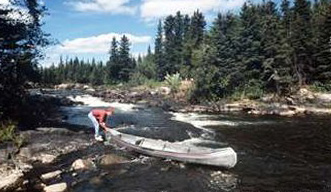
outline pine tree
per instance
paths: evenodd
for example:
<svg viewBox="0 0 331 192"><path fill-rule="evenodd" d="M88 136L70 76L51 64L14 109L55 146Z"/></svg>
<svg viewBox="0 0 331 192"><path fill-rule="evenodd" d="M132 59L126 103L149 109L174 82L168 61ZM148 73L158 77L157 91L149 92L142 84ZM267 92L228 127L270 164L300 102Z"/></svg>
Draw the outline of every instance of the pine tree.
<svg viewBox="0 0 331 192"><path fill-rule="evenodd" d="M173 48L175 52L174 53L174 62L175 72L179 72L179 71L182 66L181 66L183 58L183 38L184 34L183 23L183 17L179 11L175 14L177 15L173 18L175 19L174 24L174 35L175 35L174 39L174 43L175 47Z"/></svg>
<svg viewBox="0 0 331 192"><path fill-rule="evenodd" d="M176 51L174 48L176 47L175 34L174 29L175 31L175 18L171 15L167 17L166 18L164 22L164 32L165 36L164 45L164 56L165 62L163 66L164 66L162 72L166 74L173 74L179 71L178 70L176 67L177 58L176 57Z"/></svg>
<svg viewBox="0 0 331 192"><path fill-rule="evenodd" d="M195 11L191 19L190 32L190 37L194 49L198 49L199 47L203 42L204 38L204 34L206 23L206 22L202 13L198 10L196 11Z"/></svg>
<svg viewBox="0 0 331 192"><path fill-rule="evenodd" d="M192 63L192 43L190 37L190 17L187 15L185 15L183 19L183 44L182 57L180 73L183 77L187 78L191 77Z"/></svg>
<svg viewBox="0 0 331 192"><path fill-rule="evenodd" d="M132 61L130 57L130 43L128 38L124 35L123 35L120 42L119 53L119 62L120 68L118 72L118 77L120 81L124 81L126 82L128 81L133 68L134 68Z"/></svg>
<svg viewBox="0 0 331 192"><path fill-rule="evenodd" d="M291 44L294 50L294 68L299 87L303 85L310 82L312 78L309 74L313 73L312 68L312 60L313 46L312 39L311 16L311 6L310 1L306 0L295 0L293 10L293 18L291 34Z"/></svg>
<svg viewBox="0 0 331 192"><path fill-rule="evenodd" d="M315 37L316 38L315 42L316 46L315 53L314 58L315 56L316 67L315 76L315 80L319 81L323 83L330 83L331 81L331 3L325 0L320 2L319 3L318 8L317 6L318 11L319 12L315 13L317 18L315 23L317 23L315 28L316 32Z"/></svg>
<svg viewBox="0 0 331 192"><path fill-rule="evenodd" d="M263 66L263 78L265 85L265 89L270 91L275 92L279 95L286 94L290 88L291 82L291 78L290 74L291 70L291 59L287 51L289 51L289 46L287 43L287 37L282 35L287 34L286 26L287 28L286 22L284 22L284 27L283 29L276 9L276 5L272 1L268 1L264 6L265 10L265 15L263 20L262 33L263 34L262 39L264 57Z"/></svg>
<svg viewBox="0 0 331 192"><path fill-rule="evenodd" d="M107 74L105 80L107 83L112 81L116 81L119 80L119 75L120 65L119 56L118 43L115 37L113 37L111 44L110 50L109 53L110 55L109 60L107 63Z"/></svg>
<svg viewBox="0 0 331 192"><path fill-rule="evenodd" d="M260 18L258 14L258 7L254 5L249 5L245 3L242 8L241 15L242 28L241 35L241 42L240 46L241 52L240 57L240 61L239 65L243 65L246 69L245 68L246 81L259 81L262 68L262 61L263 59L261 55L262 52L261 47L261 36L260 32L261 22Z"/></svg>
<svg viewBox="0 0 331 192"><path fill-rule="evenodd" d="M46 35L41 28L42 24L41 20L43 16L45 9L39 4L37 0L33 0L29 1L12 1L12 7L0 6L0 88L0 121L3 116L7 116L11 114L17 114L17 107L23 102L23 98L25 95L25 84L30 81L36 82L40 79L38 67L37 59L41 57L42 55L40 48L47 46L50 42ZM30 22L26 22L21 18L12 17L11 15L27 15L31 18Z"/></svg>
<svg viewBox="0 0 331 192"><path fill-rule="evenodd" d="M155 40L154 53L154 57L155 65L157 66L157 70L158 78L159 80L163 80L163 79L166 74L164 63L164 54L163 39L162 35L163 31L162 27L162 23L163 22L159 21L157 29L157 35Z"/></svg>

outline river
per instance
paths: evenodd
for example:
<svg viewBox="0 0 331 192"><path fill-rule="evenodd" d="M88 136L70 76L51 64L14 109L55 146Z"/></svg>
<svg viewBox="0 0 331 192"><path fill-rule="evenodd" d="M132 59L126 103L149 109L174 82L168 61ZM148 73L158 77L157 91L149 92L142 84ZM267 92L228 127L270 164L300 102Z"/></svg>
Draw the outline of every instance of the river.
<svg viewBox="0 0 331 192"><path fill-rule="evenodd" d="M331 124L330 117L324 116L309 116L290 118L286 118L271 116L255 116L243 114L216 114L176 113L166 112L158 108L148 108L141 105L114 103L107 103L87 95L77 94L70 96L72 100L84 102L84 105L72 107L62 107L63 112L67 117L67 123L92 126L87 117L87 113L93 108L115 106L115 114L108 122L109 126L117 127L124 124L128 127L119 131L132 134L151 138L167 140L173 142L214 147L230 146L238 153L238 164L233 168L228 170L216 167L178 163L156 158L136 156L145 159L147 163L131 163L116 166L108 170L108 174L99 175L88 182L79 183L72 191L203 191L331 191Z"/></svg>

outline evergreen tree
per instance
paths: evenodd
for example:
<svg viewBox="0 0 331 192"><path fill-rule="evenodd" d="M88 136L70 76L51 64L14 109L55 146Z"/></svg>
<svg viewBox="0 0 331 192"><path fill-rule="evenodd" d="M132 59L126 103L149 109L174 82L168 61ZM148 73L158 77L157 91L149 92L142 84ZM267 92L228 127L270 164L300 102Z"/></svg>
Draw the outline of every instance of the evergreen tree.
<svg viewBox="0 0 331 192"><path fill-rule="evenodd" d="M127 82L128 81L130 77L130 73L131 73L134 67L134 66L130 57L130 45L129 40L124 34L122 38L121 38L119 50L119 65L120 67L118 73L118 80Z"/></svg>
<svg viewBox="0 0 331 192"><path fill-rule="evenodd" d="M120 65L119 56L118 43L115 37L113 37L111 44L111 45L109 53L110 55L109 60L107 64L107 76L105 80L106 82L115 81L119 80L120 77L119 76Z"/></svg>
<svg viewBox="0 0 331 192"><path fill-rule="evenodd" d="M192 42L192 45L194 49L198 49L201 44L203 43L204 37L204 32L206 24L206 22L202 13L198 10L196 11L195 11L191 19L190 32L190 38Z"/></svg>
<svg viewBox="0 0 331 192"><path fill-rule="evenodd" d="M290 74L291 70L291 59L287 53L289 46L285 40L287 40L286 35L285 37L281 36L288 33L283 33L281 23L276 9L276 5L272 1L268 1L264 6L265 10L265 15L263 20L262 33L263 34L262 39L264 57L263 68L263 79L266 87L265 88L266 90L270 90L277 93L279 95L287 93L290 87L291 83L291 78ZM285 21L283 30L286 31L287 26Z"/></svg>
<svg viewBox="0 0 331 192"><path fill-rule="evenodd" d="M312 64L312 60L313 46L312 39L311 16L311 6L310 1L306 0L295 0L293 10L293 19L291 33L291 44L294 50L294 65L295 73L299 86L303 85L310 82L312 77L309 74L313 73Z"/></svg>
<svg viewBox="0 0 331 192"><path fill-rule="evenodd" d="M244 3L240 14L242 26L240 41L240 50L239 61L238 66L246 68L244 72L246 77L245 78L246 82L251 82L255 85L261 84L260 80L260 76L262 69L262 61L263 61L261 41L261 18L259 14L259 8L255 5L251 5Z"/></svg>
<svg viewBox="0 0 331 192"><path fill-rule="evenodd" d="M42 24L41 20L45 10L36 0L32 0L28 1L11 1L12 6L8 6L0 5L0 92L2 93L0 96L0 119L6 116L7 117L12 114L17 114L17 107L22 104L25 93L25 84L30 81L36 82L40 79L38 67L38 60L42 55L40 48L47 46L50 42L46 35L42 30ZM30 18L29 22L21 18L13 17L10 15L24 15Z"/></svg>
<svg viewBox="0 0 331 192"><path fill-rule="evenodd" d="M316 19L314 23L316 24L315 45L316 43L315 50L315 56L314 54L316 64L315 79L323 83L330 83L331 79L331 2L324 0L325 1L318 2L316 15Z"/></svg>
<svg viewBox="0 0 331 192"><path fill-rule="evenodd" d="M176 47L176 43L175 28L175 18L171 15L167 17L166 18L164 22L164 32L165 36L164 45L164 56L165 62L163 66L162 72L166 74L173 74L177 72L178 72L177 64L176 51L174 48Z"/></svg>
<svg viewBox="0 0 331 192"><path fill-rule="evenodd" d="M162 23L163 22L159 21L157 29L157 35L155 40L154 53L154 60L157 67L158 78L159 80L163 80L163 79L166 74L164 62L164 55L163 38L163 34Z"/></svg>

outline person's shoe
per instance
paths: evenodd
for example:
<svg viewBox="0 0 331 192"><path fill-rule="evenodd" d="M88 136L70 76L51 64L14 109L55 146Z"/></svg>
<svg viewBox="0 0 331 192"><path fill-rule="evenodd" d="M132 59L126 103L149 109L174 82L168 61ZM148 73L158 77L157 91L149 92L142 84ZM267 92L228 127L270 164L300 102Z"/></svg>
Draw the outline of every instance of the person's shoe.
<svg viewBox="0 0 331 192"><path fill-rule="evenodd" d="M104 141L101 135L95 135L95 139L96 141L100 141L100 142Z"/></svg>

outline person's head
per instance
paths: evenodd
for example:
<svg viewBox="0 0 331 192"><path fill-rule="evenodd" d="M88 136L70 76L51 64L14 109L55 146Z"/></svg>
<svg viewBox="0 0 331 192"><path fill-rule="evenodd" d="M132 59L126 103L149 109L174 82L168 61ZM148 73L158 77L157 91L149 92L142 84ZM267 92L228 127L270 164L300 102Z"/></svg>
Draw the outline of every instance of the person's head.
<svg viewBox="0 0 331 192"><path fill-rule="evenodd" d="M112 107L110 107L106 109L106 114L108 115L112 115L114 112L116 110Z"/></svg>

